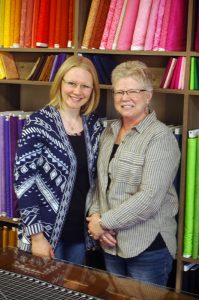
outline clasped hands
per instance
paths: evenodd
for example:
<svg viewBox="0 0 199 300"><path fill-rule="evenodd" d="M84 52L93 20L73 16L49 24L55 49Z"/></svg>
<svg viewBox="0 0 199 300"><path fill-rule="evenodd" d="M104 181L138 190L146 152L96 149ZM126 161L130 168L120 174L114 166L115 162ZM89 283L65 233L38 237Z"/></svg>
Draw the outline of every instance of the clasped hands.
<svg viewBox="0 0 199 300"><path fill-rule="evenodd" d="M97 213L96 213L92 215L86 218L86 219L88 222L88 233L94 238L92 239L98 240L103 244L108 247L114 247L116 244L117 243L116 238L116 233L112 230L108 230L101 227L99 220L100 222L100 215Z"/></svg>

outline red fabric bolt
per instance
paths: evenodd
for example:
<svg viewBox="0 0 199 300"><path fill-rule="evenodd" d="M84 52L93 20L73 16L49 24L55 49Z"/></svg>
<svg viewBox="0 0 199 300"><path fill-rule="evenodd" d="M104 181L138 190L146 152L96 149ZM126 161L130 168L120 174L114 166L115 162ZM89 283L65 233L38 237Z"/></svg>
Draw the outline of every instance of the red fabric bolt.
<svg viewBox="0 0 199 300"><path fill-rule="evenodd" d="M62 0L61 3L61 11L60 20L61 18L60 27L60 46L61 48L65 48L67 47L68 37L68 30L69 12L69 0Z"/></svg>
<svg viewBox="0 0 199 300"><path fill-rule="evenodd" d="M73 40L74 36L73 38L74 28L74 11L75 11L74 9L75 1L71 0L69 0L69 12L68 27L68 47L72 46L73 44Z"/></svg>
<svg viewBox="0 0 199 300"><path fill-rule="evenodd" d="M61 17L61 4L62 0L57 0L56 15L55 31L54 44L58 46L59 48L60 40L60 32L61 20L60 15Z"/></svg>
<svg viewBox="0 0 199 300"><path fill-rule="evenodd" d="M57 1L55 0L51 0L50 3L50 12L49 29L49 47L52 48L54 47L55 39L55 31L56 17Z"/></svg>
<svg viewBox="0 0 199 300"><path fill-rule="evenodd" d="M49 20L50 4L50 0L41 0L40 5L40 9L38 23L36 38L36 46L43 47L48 47L49 25Z"/></svg>
<svg viewBox="0 0 199 300"><path fill-rule="evenodd" d="M197 20L196 29L195 44L195 49L194 50L198 52L199 52L199 4L198 2L197 15Z"/></svg>

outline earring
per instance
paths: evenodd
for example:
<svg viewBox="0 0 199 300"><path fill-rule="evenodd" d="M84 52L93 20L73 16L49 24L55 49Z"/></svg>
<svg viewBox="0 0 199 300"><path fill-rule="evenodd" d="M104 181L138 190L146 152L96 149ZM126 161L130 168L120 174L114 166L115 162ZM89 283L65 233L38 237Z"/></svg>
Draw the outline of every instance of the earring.
<svg viewBox="0 0 199 300"><path fill-rule="evenodd" d="M148 114L150 113L150 107L148 103L147 103L145 107L145 113Z"/></svg>

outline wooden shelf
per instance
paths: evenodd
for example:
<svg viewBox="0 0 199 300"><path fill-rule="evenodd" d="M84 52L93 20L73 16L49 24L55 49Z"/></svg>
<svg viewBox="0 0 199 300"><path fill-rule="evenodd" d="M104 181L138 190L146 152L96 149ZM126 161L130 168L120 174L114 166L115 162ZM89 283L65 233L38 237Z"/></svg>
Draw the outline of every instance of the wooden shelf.
<svg viewBox="0 0 199 300"><path fill-rule="evenodd" d="M18 53L16 52L23 53L55 53L60 53L65 52L69 53L72 52L72 53L76 50L73 48L0 48L0 52L7 52Z"/></svg>
<svg viewBox="0 0 199 300"><path fill-rule="evenodd" d="M78 48L76 51L80 53L101 54L120 55L125 55L138 56L136 55L143 56L169 56L167 57L173 56L177 56L175 57L182 56L186 56L187 54L187 53L183 51L181 52L160 51L138 51L132 50L134 51L128 50L129 51L115 50L111 50L93 49L86 49Z"/></svg>
<svg viewBox="0 0 199 300"><path fill-rule="evenodd" d="M38 86L36 85L47 86L51 86L52 82L40 81L22 80L14 80L2 79L4 80L0 80L0 84L5 84L22 85L31 85ZM184 90L170 89L154 88L154 92L168 94L184 94ZM112 89L111 85L100 84L100 87L101 89L110 90ZM197 95L199 95L199 91L190 91L190 94Z"/></svg>
<svg viewBox="0 0 199 300"><path fill-rule="evenodd" d="M15 225L17 226L19 223L19 219L15 218L11 218L0 216L0 224L6 225L10 224Z"/></svg>
<svg viewBox="0 0 199 300"><path fill-rule="evenodd" d="M189 258L181 257L181 259L183 262L192 263L199 264L199 259L195 259Z"/></svg>
<svg viewBox="0 0 199 300"><path fill-rule="evenodd" d="M0 84L7 84L22 85L28 85L39 86L37 85L41 86L39 85L44 86L51 86L52 83L51 82L43 81L39 81L23 80L14 80L2 79L4 80L0 80Z"/></svg>

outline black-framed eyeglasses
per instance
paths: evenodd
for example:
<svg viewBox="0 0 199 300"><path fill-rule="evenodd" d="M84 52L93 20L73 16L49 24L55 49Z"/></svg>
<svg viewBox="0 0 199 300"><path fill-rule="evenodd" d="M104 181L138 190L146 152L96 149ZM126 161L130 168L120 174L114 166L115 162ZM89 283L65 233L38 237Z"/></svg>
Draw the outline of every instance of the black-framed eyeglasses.
<svg viewBox="0 0 199 300"><path fill-rule="evenodd" d="M63 81L65 85L66 83L66 86L72 89L74 89L78 87L79 86L81 90L88 91L94 88L85 84L81 84L77 82L73 81L66 81L63 77Z"/></svg>
<svg viewBox="0 0 199 300"><path fill-rule="evenodd" d="M143 89L131 89L129 90L125 90L127 91L121 90L113 90L113 92L114 96L119 97L121 97L125 95L126 94L130 97L132 97L138 95L143 92L147 91L149 90Z"/></svg>

